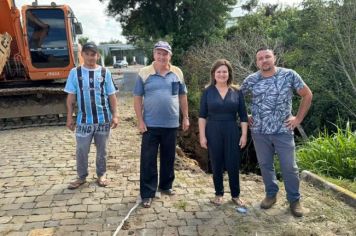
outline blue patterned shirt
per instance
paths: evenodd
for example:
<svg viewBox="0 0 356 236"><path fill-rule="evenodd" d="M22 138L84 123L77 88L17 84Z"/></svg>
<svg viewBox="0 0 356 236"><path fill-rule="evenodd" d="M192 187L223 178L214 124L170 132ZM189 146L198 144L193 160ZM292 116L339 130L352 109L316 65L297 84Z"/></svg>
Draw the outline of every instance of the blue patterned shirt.
<svg viewBox="0 0 356 236"><path fill-rule="evenodd" d="M275 75L268 77L262 77L260 70L248 76L241 85L241 89L245 95L252 94L252 100L251 109L253 120L253 124L251 128L251 133L268 134L291 133L294 132L287 128L285 123L286 119L292 115L292 104L293 90L301 90L305 85L304 81L301 78L294 70L278 67Z"/></svg>

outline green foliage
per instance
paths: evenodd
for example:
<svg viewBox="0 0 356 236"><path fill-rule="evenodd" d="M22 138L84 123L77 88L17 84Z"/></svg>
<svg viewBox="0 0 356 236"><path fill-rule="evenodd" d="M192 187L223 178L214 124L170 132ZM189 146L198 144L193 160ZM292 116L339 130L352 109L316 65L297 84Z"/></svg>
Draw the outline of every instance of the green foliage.
<svg viewBox="0 0 356 236"><path fill-rule="evenodd" d="M105 56L104 61L104 62L106 66L109 65L113 65L113 58L110 52ZM102 53L101 55L103 55Z"/></svg>
<svg viewBox="0 0 356 236"><path fill-rule="evenodd" d="M256 34L263 35L267 46L274 48L278 59L277 65L290 68L296 70L313 92L313 102L308 116L304 119L303 126L308 134L316 134L325 128L330 132L336 131L335 127L330 124L340 119L355 122L356 118L356 23L356 1L351 0L339 1L305 0L299 9L295 8L277 9L270 14L266 14L266 7L260 7L255 11L239 18L236 25L227 31L225 38L229 40L236 38L254 41L249 35L252 31ZM299 104L299 98L295 97L293 104L295 114Z"/></svg>
<svg viewBox="0 0 356 236"><path fill-rule="evenodd" d="M89 37L81 36L81 38L80 36L78 40L81 45L83 45L89 41Z"/></svg>
<svg viewBox="0 0 356 236"><path fill-rule="evenodd" d="M110 41L106 42L100 42L100 45L111 44L122 44L122 42L120 40L116 39L111 39Z"/></svg>
<svg viewBox="0 0 356 236"><path fill-rule="evenodd" d="M297 150L297 156L298 164L301 169L309 170L315 173L321 174L335 178L342 178L354 180L356 171L356 132L352 132L348 122L344 130L338 127L337 128L337 132L331 135L326 132L318 134L320 135L307 142Z"/></svg>
<svg viewBox="0 0 356 236"><path fill-rule="evenodd" d="M143 0L110 0L108 6L108 13L113 16L117 17L123 28L123 33L132 43L136 43L140 41L149 42L152 49L152 44L159 39L170 37L173 48L174 60L177 62L181 62L184 52L194 45L198 45L212 39L221 37L224 32L225 22L228 16L230 8L236 4L236 0L177 0L173 1L159 0L155 1Z"/></svg>

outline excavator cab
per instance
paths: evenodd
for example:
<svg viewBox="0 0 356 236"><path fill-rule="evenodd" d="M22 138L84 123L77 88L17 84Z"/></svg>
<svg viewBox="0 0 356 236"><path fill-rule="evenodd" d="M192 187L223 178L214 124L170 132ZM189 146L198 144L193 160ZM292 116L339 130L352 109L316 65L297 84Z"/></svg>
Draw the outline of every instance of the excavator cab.
<svg viewBox="0 0 356 236"><path fill-rule="evenodd" d="M24 6L22 10L25 40L28 46L28 57L31 63L28 66L31 80L40 80L65 78L71 68L78 64L78 46L76 38L77 35L82 33L81 25L75 17L71 9L65 5L55 5L53 2L51 6Z"/></svg>

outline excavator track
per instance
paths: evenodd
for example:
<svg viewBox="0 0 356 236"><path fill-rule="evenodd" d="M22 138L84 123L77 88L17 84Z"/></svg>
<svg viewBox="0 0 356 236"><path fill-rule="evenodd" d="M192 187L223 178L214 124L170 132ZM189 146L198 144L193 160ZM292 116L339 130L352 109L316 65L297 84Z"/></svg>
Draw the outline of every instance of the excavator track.
<svg viewBox="0 0 356 236"><path fill-rule="evenodd" d="M13 129L17 128L32 127L55 125L61 125L65 124L66 107L65 104L66 94L63 89L65 84L61 83L53 83L49 84L47 83L44 85L28 85L24 84L20 87L18 83L12 87L8 85L4 88L0 88L0 130Z"/></svg>

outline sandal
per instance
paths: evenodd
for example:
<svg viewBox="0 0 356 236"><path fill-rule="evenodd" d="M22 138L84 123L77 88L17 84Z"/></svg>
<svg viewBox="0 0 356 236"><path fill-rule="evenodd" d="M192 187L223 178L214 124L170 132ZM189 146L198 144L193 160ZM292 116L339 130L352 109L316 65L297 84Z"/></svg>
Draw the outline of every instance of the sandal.
<svg viewBox="0 0 356 236"><path fill-rule="evenodd" d="M143 198L142 200L142 204L144 208L150 208L151 207L152 199L153 198Z"/></svg>
<svg viewBox="0 0 356 236"><path fill-rule="evenodd" d="M223 196L215 196L215 198L211 200L211 204L212 203L217 206L218 206L222 205L223 201Z"/></svg>
<svg viewBox="0 0 356 236"><path fill-rule="evenodd" d="M106 187L107 186L109 181L103 176L99 176L101 177L98 177L97 182L98 186L102 187Z"/></svg>
<svg viewBox="0 0 356 236"><path fill-rule="evenodd" d="M238 197L234 198L231 198L231 201L236 205L240 207L246 207L246 205L244 201L243 201Z"/></svg>
<svg viewBox="0 0 356 236"><path fill-rule="evenodd" d="M84 180L77 178L79 179L74 180L76 181L70 182L70 183L67 188L72 190L75 189L76 189L86 182L85 178Z"/></svg>

